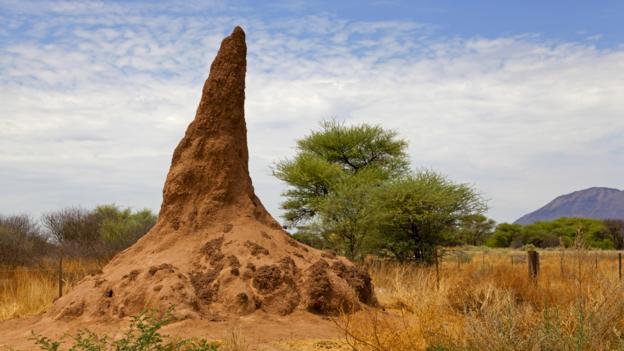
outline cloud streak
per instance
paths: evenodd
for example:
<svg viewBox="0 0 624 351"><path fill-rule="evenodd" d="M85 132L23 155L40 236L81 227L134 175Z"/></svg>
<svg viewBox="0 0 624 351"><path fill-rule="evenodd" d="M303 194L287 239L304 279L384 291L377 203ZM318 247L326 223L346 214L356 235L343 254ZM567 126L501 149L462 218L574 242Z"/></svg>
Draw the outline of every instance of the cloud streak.
<svg viewBox="0 0 624 351"><path fill-rule="evenodd" d="M251 173L257 192L276 216L283 186L269 174L272 162L294 154L294 140L317 126L319 119L335 117L350 122L378 123L397 130L410 142L410 154L415 166L438 169L455 180L473 183L490 199L491 217L509 222L564 192L601 185L623 188L621 179L624 169L621 142L624 131L624 48L598 49L588 42L553 42L534 34L494 38L438 38L434 27L408 21L354 22L328 15L268 19L248 14L248 9L229 9L219 1L198 9L187 5L171 15L145 6L98 3L41 3L37 7L16 4L0 18L8 26L0 32L0 103L0 185L4 192L0 207L2 213L27 212L35 214L63 206L115 202L125 206L159 208L162 187L172 151L194 114L202 84L221 39L236 24L242 24L248 33L249 60L246 110L249 135Z"/></svg>

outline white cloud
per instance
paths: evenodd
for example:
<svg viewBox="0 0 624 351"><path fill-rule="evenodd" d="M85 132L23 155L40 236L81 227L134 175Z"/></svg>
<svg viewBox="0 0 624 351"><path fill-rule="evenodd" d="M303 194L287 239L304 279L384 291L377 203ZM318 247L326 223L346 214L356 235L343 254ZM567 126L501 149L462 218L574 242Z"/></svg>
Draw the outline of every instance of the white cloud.
<svg viewBox="0 0 624 351"><path fill-rule="evenodd" d="M183 15L156 15L139 8L112 8L96 2L78 6L66 1L63 15L38 17L36 22L20 15L7 16L13 27L0 33L4 37L25 29L18 39L1 41L0 48L0 186L3 190L0 213L28 212L37 213L69 205L114 202L123 205L158 209L162 186L174 147L194 114L202 84L221 38L238 22L248 31L249 62L247 86L247 114L252 175L257 192L274 214L278 214L279 194L284 187L269 174L272 162L294 154L294 140L308 133L323 118L337 117L352 122L379 123L398 130L410 143L410 152L415 166L436 168L456 180L473 183L491 200L491 215L497 220L513 220L558 195L584 187L605 185L622 188L623 161L621 142L624 132L624 49L599 50L587 42L555 43L534 35L496 38L436 39L430 26L408 22L352 22L326 15L269 20L253 17ZM213 3L215 9L223 9L222 3Z"/></svg>

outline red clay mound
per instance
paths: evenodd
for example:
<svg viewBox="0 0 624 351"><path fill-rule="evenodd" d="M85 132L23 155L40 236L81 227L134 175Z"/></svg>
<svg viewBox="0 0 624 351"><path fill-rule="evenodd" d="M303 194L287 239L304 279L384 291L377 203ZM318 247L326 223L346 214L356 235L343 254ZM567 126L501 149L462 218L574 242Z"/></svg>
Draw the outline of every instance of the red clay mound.
<svg viewBox="0 0 624 351"><path fill-rule="evenodd" d="M154 228L137 243L114 258L99 275L87 277L49 309L45 318L99 322L123 318L135 314L148 307L164 309L175 304L175 316L181 319L223 320L235 316L250 314L258 310L272 314L287 315L299 309L321 314L359 310L362 305L376 303L370 277L344 258L322 252L301 244L292 239L267 212L255 194L248 171L248 155L244 114L246 59L245 33L237 26L231 35L224 39L210 70L196 115L174 153L172 163L163 192L163 200L158 222Z"/></svg>

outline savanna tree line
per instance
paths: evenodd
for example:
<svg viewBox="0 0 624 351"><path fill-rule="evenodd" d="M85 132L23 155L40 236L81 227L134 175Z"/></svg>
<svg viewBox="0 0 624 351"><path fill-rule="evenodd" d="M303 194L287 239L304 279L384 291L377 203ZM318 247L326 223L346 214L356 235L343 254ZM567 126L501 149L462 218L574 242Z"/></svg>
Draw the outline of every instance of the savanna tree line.
<svg viewBox="0 0 624 351"><path fill-rule="evenodd" d="M491 247L506 247L519 248L525 245L531 245L542 248L555 247L563 247L567 248L578 247L602 249L613 249L620 250L624 249L624 220L614 219L563 218L550 221L541 221L528 225L502 223L496 226L495 230L485 237L483 243Z"/></svg>
<svg viewBox="0 0 624 351"><path fill-rule="evenodd" d="M391 258L400 261L433 262L437 246L474 245L487 245L493 247L520 247L527 245L542 247L582 245L590 247L624 249L624 222L616 220L601 220L566 218L550 222L540 222L527 226L503 223L498 225L486 217L487 203L472 185L454 182L444 175L429 169L412 170L407 151L407 142L394 131L377 126L365 124L350 126L333 120L323 122L318 130L297 141L297 151L294 157L275 163L273 174L288 185L282 205L286 225L298 240L318 248L334 250L353 259L359 259L369 254Z"/></svg>
<svg viewBox="0 0 624 351"><path fill-rule="evenodd" d="M122 209L115 205L102 205L92 209L87 209L76 207L71 207L43 214L38 220L27 215L0 216L0 265L8 266L27 265L35 264L42 259L61 255L65 257L107 259L116 253L128 247L146 233L156 223L156 216L149 209L134 211L128 208Z"/></svg>

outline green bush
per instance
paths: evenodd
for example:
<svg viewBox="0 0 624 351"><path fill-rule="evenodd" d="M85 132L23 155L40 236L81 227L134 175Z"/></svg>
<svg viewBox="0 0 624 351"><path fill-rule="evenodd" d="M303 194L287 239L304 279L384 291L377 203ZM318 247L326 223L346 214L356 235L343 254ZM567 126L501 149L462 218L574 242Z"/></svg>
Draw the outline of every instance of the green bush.
<svg viewBox="0 0 624 351"><path fill-rule="evenodd" d="M583 218L561 218L551 221L539 221L525 226L505 223L499 224L493 234L486 240L486 245L490 247L518 247L529 244L542 248L562 246L571 247L581 242L584 246L601 249L611 249L620 247L624 248L624 222L613 220L606 220Z"/></svg>
<svg viewBox="0 0 624 351"><path fill-rule="evenodd" d="M574 245L578 235L582 242L589 247L608 249L613 248L613 244L603 220L583 218L560 218L552 221L541 221L525 226L523 230L523 242L526 244L532 244L538 247L551 247L558 246L562 243L567 247Z"/></svg>
<svg viewBox="0 0 624 351"><path fill-rule="evenodd" d="M523 226L516 224L500 223L496 228L493 234L486 240L486 245L490 247L499 247L503 248L510 247L513 241L521 238L523 230Z"/></svg>
<svg viewBox="0 0 624 351"><path fill-rule="evenodd" d="M105 335L101 336L89 330L82 330L73 335L69 335L71 346L65 350L72 351L175 351L218 351L218 345L202 339L186 339L178 340L172 339L165 335L160 334L159 330L171 321L171 308L162 314L154 310L142 313L133 317L129 327L122 337L115 340ZM51 339L33 332L32 340L43 350L52 351L62 351L63 341Z"/></svg>
<svg viewBox="0 0 624 351"><path fill-rule="evenodd" d="M156 216L149 210L134 211L129 208L122 209L115 205L101 205L92 210L72 207L63 209L45 214L42 218L42 222L48 233L61 248L65 256L73 256L102 258L109 257L131 245L147 232L156 222Z"/></svg>

